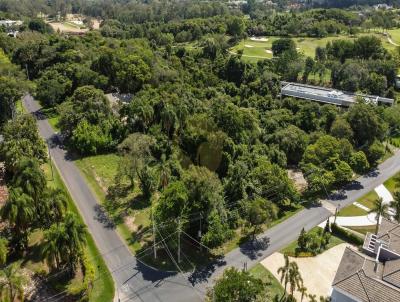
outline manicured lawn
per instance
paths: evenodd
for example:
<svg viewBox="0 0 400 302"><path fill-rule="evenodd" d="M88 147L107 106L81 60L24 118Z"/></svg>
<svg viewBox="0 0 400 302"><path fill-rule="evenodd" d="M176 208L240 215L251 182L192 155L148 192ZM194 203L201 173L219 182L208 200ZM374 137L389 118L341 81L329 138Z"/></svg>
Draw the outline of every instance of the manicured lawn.
<svg viewBox="0 0 400 302"><path fill-rule="evenodd" d="M373 35L377 37L381 40L384 47L389 50L395 50L396 47L388 42L386 37L381 34L377 33L361 33L355 37L351 37L347 35L330 36L322 38L296 37L292 38L295 42L299 52L303 53L306 56L315 57L315 50L318 46L325 47L328 42L340 39L353 39L362 36L369 35ZM236 53L240 50L243 50L243 59L252 61L256 61L262 59L270 59L273 55L269 51L271 50L273 42L281 37L271 36L267 37L268 41L252 41L250 38L242 41L231 49L232 52ZM396 30L395 33L400 36L400 30Z"/></svg>
<svg viewBox="0 0 400 302"><path fill-rule="evenodd" d="M275 296L282 297L284 293L284 289L278 280L274 277L270 271L265 268L262 264L259 263L249 270L249 272L253 277L261 279L264 282L268 284L268 291L270 295L269 296L273 299Z"/></svg>
<svg viewBox="0 0 400 302"><path fill-rule="evenodd" d="M114 283L110 274L98 249L97 248L91 235L88 233L87 237L87 241L86 252L88 253L88 257L92 262L92 264L95 270L95 279L92 290L90 296L90 301L97 302L109 302L113 300L114 296ZM51 169L49 164L45 164L44 169L49 186L54 188L58 188L64 191L68 198L68 209L76 214L82 221L82 219L76 206L68 192L59 174L57 169L53 166L53 178L52 176Z"/></svg>
<svg viewBox="0 0 400 302"><path fill-rule="evenodd" d="M282 254L295 255L297 247L298 247L297 240L291 243L286 247L280 251ZM339 244L344 243L344 241L334 235L332 235L330 239L330 241L326 248L326 250L327 250ZM322 229L318 227L314 227L307 233L317 234L319 230L321 230Z"/></svg>
<svg viewBox="0 0 400 302"><path fill-rule="evenodd" d="M392 30L388 30L388 32L390 35L393 41L394 42L398 44L400 44L400 29L390 29Z"/></svg>
<svg viewBox="0 0 400 302"><path fill-rule="evenodd" d="M371 233L375 233L375 227L374 225L372 226L357 226L347 227L347 228L357 232L361 234L365 235L369 232Z"/></svg>
<svg viewBox="0 0 400 302"><path fill-rule="evenodd" d="M346 207L342 209L338 212L338 216L364 216L368 214L368 212L352 204L351 205Z"/></svg>
<svg viewBox="0 0 400 302"><path fill-rule="evenodd" d="M378 197L377 193L373 190L371 191L356 201L370 209L372 209L374 206L374 202Z"/></svg>
<svg viewBox="0 0 400 302"><path fill-rule="evenodd" d="M386 181L384 183L385 187L393 194L395 191L400 190L400 173L398 173Z"/></svg>

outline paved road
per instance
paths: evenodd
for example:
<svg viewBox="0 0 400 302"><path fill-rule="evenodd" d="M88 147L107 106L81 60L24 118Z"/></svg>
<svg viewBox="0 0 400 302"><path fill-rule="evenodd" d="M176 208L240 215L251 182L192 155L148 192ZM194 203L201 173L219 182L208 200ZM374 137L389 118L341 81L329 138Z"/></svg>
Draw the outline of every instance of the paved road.
<svg viewBox="0 0 400 302"><path fill-rule="evenodd" d="M226 267L231 266L242 268L246 261L248 268L295 240L303 227L307 230L317 225L332 215L332 209L340 203L342 207L351 203L364 194L373 189L395 173L400 170L400 153L396 152L395 156L383 163L376 172L361 178L346 190L332 196L328 201L332 206L330 211L323 207L316 207L303 210L295 215L260 235L256 243L247 243L229 253L220 261L194 273L180 274L169 274L154 270L144 265L132 255L115 230L99 218L97 200L77 168L61 147L53 143L55 134L48 122L39 118L38 123L40 133L50 144L51 155L66 185L78 207L100 251L103 255L107 265L112 274L118 289L117 293L122 301L168 301L172 302L189 301L201 301L205 294L207 288L217 276L219 276ZM29 112L34 113L39 110L39 105L28 95L24 100L24 104Z"/></svg>

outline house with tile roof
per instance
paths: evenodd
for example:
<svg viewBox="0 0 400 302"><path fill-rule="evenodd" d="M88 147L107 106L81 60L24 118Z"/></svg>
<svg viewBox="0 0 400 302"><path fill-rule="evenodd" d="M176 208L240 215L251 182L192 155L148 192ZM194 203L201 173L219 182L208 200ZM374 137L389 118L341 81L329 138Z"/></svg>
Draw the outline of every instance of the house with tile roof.
<svg viewBox="0 0 400 302"><path fill-rule="evenodd" d="M383 218L377 234L368 233L361 252L348 247L345 251L333 282L332 287L331 302L400 302L400 224L391 221L387 219Z"/></svg>

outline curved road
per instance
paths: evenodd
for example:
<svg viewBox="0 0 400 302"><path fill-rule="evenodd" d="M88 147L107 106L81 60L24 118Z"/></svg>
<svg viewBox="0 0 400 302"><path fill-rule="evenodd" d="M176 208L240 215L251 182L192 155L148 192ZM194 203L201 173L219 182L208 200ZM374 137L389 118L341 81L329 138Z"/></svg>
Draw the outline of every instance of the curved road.
<svg viewBox="0 0 400 302"><path fill-rule="evenodd" d="M386 161L374 172L360 178L341 192L334 194L322 203L327 207L320 206L303 210L290 218L261 234L256 242L249 242L232 251L219 261L193 273L177 274L160 272L144 265L133 255L118 234L116 230L99 218L99 206L95 196L86 183L84 178L66 152L55 141L56 135L47 121L39 117L40 105L29 95L24 98L24 106L28 111L36 116L40 134L49 143L51 156L80 212L102 255L110 271L116 284L116 300L125 301L168 301L173 302L202 301L208 287L212 285L212 281L218 276L230 265L241 269L246 262L248 268L297 239L300 232L303 227L307 230L319 224L333 214L335 207L343 207L353 202L358 198L373 189L400 170L400 153L396 152L394 156Z"/></svg>

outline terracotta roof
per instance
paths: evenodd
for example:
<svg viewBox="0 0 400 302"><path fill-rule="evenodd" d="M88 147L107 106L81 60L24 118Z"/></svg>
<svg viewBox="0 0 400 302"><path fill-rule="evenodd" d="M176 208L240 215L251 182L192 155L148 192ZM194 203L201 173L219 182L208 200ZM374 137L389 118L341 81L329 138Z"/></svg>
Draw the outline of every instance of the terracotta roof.
<svg viewBox="0 0 400 302"><path fill-rule="evenodd" d="M387 261L385 265L379 262L375 262L374 259L359 253L350 248L346 248L338 269L337 273L333 282L333 286L357 298L361 301L370 302L400 302L400 288L394 287L392 282L388 283L384 281L384 276L386 276L391 280L398 281L397 277L400 276L400 262L397 260Z"/></svg>

